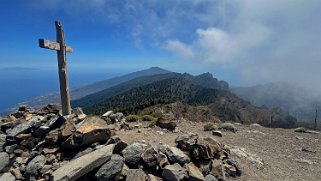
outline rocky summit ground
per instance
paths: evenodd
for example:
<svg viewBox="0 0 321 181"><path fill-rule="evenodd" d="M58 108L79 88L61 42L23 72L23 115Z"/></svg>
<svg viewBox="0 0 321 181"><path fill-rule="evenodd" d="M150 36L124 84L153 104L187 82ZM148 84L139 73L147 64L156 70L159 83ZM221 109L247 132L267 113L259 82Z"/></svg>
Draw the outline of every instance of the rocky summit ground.
<svg viewBox="0 0 321 181"><path fill-rule="evenodd" d="M256 124L252 125L242 125L237 123L233 125L237 128L237 132L222 131L222 137L212 136L231 148L231 156L241 165L242 173L241 177L230 177L226 180L233 180L256 181L262 180L285 181L317 181L321 180L321 134L315 133L300 133L296 132L292 129L288 129L270 128L262 127ZM138 139L146 140L148 142L160 142L171 145L175 144L174 140L179 135L192 132L204 137L212 135L212 131L204 131L203 126L207 123L198 123L187 121L179 121L177 126L178 132L173 132L158 128L142 128L126 131L118 131L117 133L124 141L131 142Z"/></svg>
<svg viewBox="0 0 321 181"><path fill-rule="evenodd" d="M59 106L49 105L41 109L36 110L26 106L22 106L6 118L0 118L0 181L28 180L41 181L51 180L58 181L74 180L85 181L97 180L138 181L205 181L242 180L246 181L269 180L299 180L318 181L321 177L321 133L303 129L284 129L266 128L257 124L245 125L237 123L221 123L192 122L182 118L178 119L167 113L163 113L157 118L150 115L139 116L135 115L130 115L126 117L123 113L108 111L102 116L86 116L79 107L74 109L71 115L62 116Z"/></svg>

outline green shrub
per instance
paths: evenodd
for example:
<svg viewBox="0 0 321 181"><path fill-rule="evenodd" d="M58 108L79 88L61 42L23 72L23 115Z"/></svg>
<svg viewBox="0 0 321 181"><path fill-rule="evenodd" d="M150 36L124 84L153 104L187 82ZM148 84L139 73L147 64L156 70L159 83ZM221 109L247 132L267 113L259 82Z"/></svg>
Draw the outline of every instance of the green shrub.
<svg viewBox="0 0 321 181"><path fill-rule="evenodd" d="M126 121L129 122L136 122L141 118L139 116L135 115L130 115L126 116Z"/></svg>
<svg viewBox="0 0 321 181"><path fill-rule="evenodd" d="M145 121L153 121L158 119L150 115L144 115L143 117L142 115L142 120Z"/></svg>
<svg viewBox="0 0 321 181"><path fill-rule="evenodd" d="M216 126L212 123L208 123L204 125L204 131L211 131L216 129Z"/></svg>
<svg viewBox="0 0 321 181"><path fill-rule="evenodd" d="M299 127L294 130L295 132L306 133L307 131L307 129L303 127Z"/></svg>
<svg viewBox="0 0 321 181"><path fill-rule="evenodd" d="M148 125L148 127L152 127L156 126L156 125L158 121L158 119L156 119L151 121L150 121Z"/></svg>
<svg viewBox="0 0 321 181"><path fill-rule="evenodd" d="M147 115L153 114L152 113L152 111L148 109L146 109L141 111L140 111L138 115L142 116Z"/></svg>
<svg viewBox="0 0 321 181"><path fill-rule="evenodd" d="M150 115L152 116L159 119L159 117L160 119L163 115L164 114L158 111L154 112Z"/></svg>

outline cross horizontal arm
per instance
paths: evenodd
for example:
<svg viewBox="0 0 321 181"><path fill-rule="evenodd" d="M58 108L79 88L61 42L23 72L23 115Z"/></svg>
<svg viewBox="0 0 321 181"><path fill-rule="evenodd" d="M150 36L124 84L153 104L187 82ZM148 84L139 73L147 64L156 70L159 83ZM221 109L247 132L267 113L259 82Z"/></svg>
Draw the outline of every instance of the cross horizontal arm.
<svg viewBox="0 0 321 181"><path fill-rule="evenodd" d="M48 40L43 39L39 39L39 45L41 48L52 49L50 50L55 50L59 51L60 49L60 45L59 43ZM73 51L72 47L68 46L66 46L66 52L71 52L69 53L73 52Z"/></svg>

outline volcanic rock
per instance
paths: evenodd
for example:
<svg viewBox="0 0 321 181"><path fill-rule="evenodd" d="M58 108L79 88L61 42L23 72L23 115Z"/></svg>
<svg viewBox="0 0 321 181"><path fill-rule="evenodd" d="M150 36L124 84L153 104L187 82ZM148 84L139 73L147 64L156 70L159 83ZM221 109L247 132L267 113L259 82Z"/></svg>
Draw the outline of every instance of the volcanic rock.
<svg viewBox="0 0 321 181"><path fill-rule="evenodd" d="M221 160L218 160L216 159L212 161L212 169L210 173L212 173L210 174L214 176L219 180L225 180L225 171L223 166Z"/></svg>
<svg viewBox="0 0 321 181"><path fill-rule="evenodd" d="M108 140L106 144L115 144L114 153L120 154L122 150L126 148L128 145L127 143L122 140L116 135L113 136Z"/></svg>
<svg viewBox="0 0 321 181"><path fill-rule="evenodd" d="M190 162L190 158L182 151L179 149L175 147L168 147L165 152L168 157L169 161L172 163L179 163L181 165L185 165L183 164L188 163Z"/></svg>
<svg viewBox="0 0 321 181"><path fill-rule="evenodd" d="M145 144L135 142L135 143L132 144L128 146L121 152L122 154L125 159L126 164L131 168L138 168L139 162L141 158L141 156L145 149L147 145Z"/></svg>
<svg viewBox="0 0 321 181"><path fill-rule="evenodd" d="M147 177L148 178L144 171L141 169L128 169L126 173L126 181L147 181Z"/></svg>
<svg viewBox="0 0 321 181"><path fill-rule="evenodd" d="M4 149L4 148L6 141L6 135L4 134L0 134L0 151L1 153Z"/></svg>
<svg viewBox="0 0 321 181"><path fill-rule="evenodd" d="M17 180L23 180L23 177L19 169L15 168L11 168L13 169L10 169L10 172L14 175ZM1 181L1 177L0 179Z"/></svg>
<svg viewBox="0 0 321 181"><path fill-rule="evenodd" d="M197 141L198 137L198 135L193 133L189 133L191 134L182 135L178 136L175 140L176 143L178 144L177 147L185 151L189 151L193 149Z"/></svg>
<svg viewBox="0 0 321 181"><path fill-rule="evenodd" d="M46 157L42 155L41 155L34 157L27 165L26 169L26 173L29 175L38 175L40 171L45 164L46 160Z"/></svg>
<svg viewBox="0 0 321 181"><path fill-rule="evenodd" d="M39 127L40 127L41 123L42 122L34 121L26 121L24 122L20 124L19 124L12 129L8 130L7 133L7 137L11 137L13 138L18 135L23 133L27 133L27 132L31 131L32 128L35 129Z"/></svg>
<svg viewBox="0 0 321 181"><path fill-rule="evenodd" d="M172 131L175 130L176 126L177 126L176 122L172 121L165 120L162 119L158 121L157 120L157 124L155 124L161 128L167 129Z"/></svg>
<svg viewBox="0 0 321 181"><path fill-rule="evenodd" d="M180 181L187 180L188 176L187 170L179 165L180 164L176 163L172 165L167 165L163 170L163 171L162 175L165 180L172 181Z"/></svg>
<svg viewBox="0 0 321 181"><path fill-rule="evenodd" d="M75 133L72 134L66 141L61 144L62 148L67 149L72 149L77 148L96 142L103 142L107 141L110 137L111 136L111 132L106 122L103 120L99 118L93 117L95 118L88 118L81 122Z"/></svg>
<svg viewBox="0 0 321 181"><path fill-rule="evenodd" d="M207 160L203 159L205 160L200 160L199 163L199 167L201 171L203 174L204 175L205 175L209 174L212 168L212 160L208 159Z"/></svg>
<svg viewBox="0 0 321 181"><path fill-rule="evenodd" d="M223 124L219 125L218 129L221 129L226 131L230 131L235 133L237 130L237 128L231 123L221 123Z"/></svg>
<svg viewBox="0 0 321 181"><path fill-rule="evenodd" d="M9 157L8 153L4 152L0 152L0 172L1 172L7 167L10 162L9 161Z"/></svg>
<svg viewBox="0 0 321 181"><path fill-rule="evenodd" d="M236 176L240 176L242 172L239 164L235 161L231 159L227 159L223 161L225 162L224 163L223 165L225 169L225 170L229 175L234 177Z"/></svg>
<svg viewBox="0 0 321 181"><path fill-rule="evenodd" d="M159 165L160 157L158 149L152 146L148 146L145 150L141 155L141 157L145 164L150 168L155 168Z"/></svg>
<svg viewBox="0 0 321 181"><path fill-rule="evenodd" d="M197 143L192 153L193 158L197 160L208 159L213 159L215 156L215 154L218 154L221 149L221 146L219 142L214 139L209 137L204 137L206 138L201 138L197 140Z"/></svg>
<svg viewBox="0 0 321 181"><path fill-rule="evenodd" d="M218 181L216 177L210 174L209 174L205 176L205 181Z"/></svg>
<svg viewBox="0 0 321 181"><path fill-rule="evenodd" d="M111 144L103 147L83 156L73 160L63 165L55 171L52 174L55 181L63 181L67 180L72 181L76 180L81 177L87 173L100 166L107 161L109 161L111 158L114 147L115 146Z"/></svg>
<svg viewBox="0 0 321 181"><path fill-rule="evenodd" d="M48 126L51 130L53 129L60 128L66 121L68 116L58 116L60 117L56 117L50 120L48 124Z"/></svg>
<svg viewBox="0 0 321 181"><path fill-rule="evenodd" d="M4 173L0 174L0 180L3 181L15 181L15 177L9 172Z"/></svg>
<svg viewBox="0 0 321 181"><path fill-rule="evenodd" d="M59 136L59 130L57 129L50 131L45 138L45 142L49 144L57 144Z"/></svg>
<svg viewBox="0 0 321 181"><path fill-rule="evenodd" d="M111 180L119 173L120 173L123 167L125 159L119 155L115 154L114 153L111 157L111 159L101 167L95 175L95 176L98 181Z"/></svg>
<svg viewBox="0 0 321 181"><path fill-rule="evenodd" d="M202 173L198 167L196 166L191 162L192 163L185 164L184 168L185 167L187 169L189 177L189 181L204 181L204 177Z"/></svg>
<svg viewBox="0 0 321 181"><path fill-rule="evenodd" d="M215 131L212 131L212 135L220 137L222 137L222 132L217 130L213 130Z"/></svg>
<svg viewBox="0 0 321 181"><path fill-rule="evenodd" d="M70 116L66 116L64 117L65 121L61 127L60 126L59 133L59 140L64 140L66 139L73 134L76 130L76 129L71 117Z"/></svg>
<svg viewBox="0 0 321 181"><path fill-rule="evenodd" d="M41 108L41 109L36 111L35 113L39 115L52 114L50 113L55 114L59 114L60 110L60 106L52 104L49 104L45 107Z"/></svg>

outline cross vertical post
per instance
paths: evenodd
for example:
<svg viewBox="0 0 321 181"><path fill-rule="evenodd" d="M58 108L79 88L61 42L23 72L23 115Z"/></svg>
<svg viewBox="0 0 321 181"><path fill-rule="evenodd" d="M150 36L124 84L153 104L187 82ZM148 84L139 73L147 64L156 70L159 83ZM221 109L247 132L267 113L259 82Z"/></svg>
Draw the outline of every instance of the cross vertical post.
<svg viewBox="0 0 321 181"><path fill-rule="evenodd" d="M59 70L60 90L61 98L62 109L63 115L67 115L71 114L70 96L69 91L68 76L67 71L66 56L66 52L65 43L64 32L61 23L58 21L55 22L57 37L57 41L60 45L60 47L61 47L59 51L57 51L58 64Z"/></svg>
<svg viewBox="0 0 321 181"><path fill-rule="evenodd" d="M39 45L41 48L45 48L58 51L57 52L58 64L59 75L60 89L61 102L62 108L62 113L63 115L67 115L71 114L70 96L69 91L68 77L67 70L66 56L66 52L71 52L73 51L71 47L65 45L65 41L64 32L62 26L62 25L59 21L55 21L56 31L56 42L48 41L50 40L39 39Z"/></svg>

